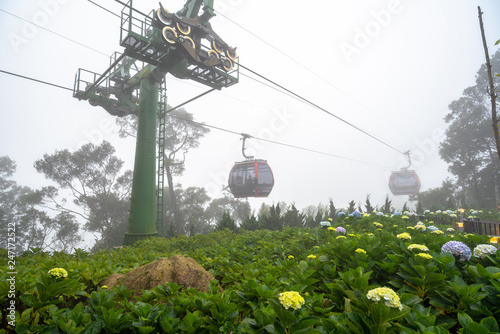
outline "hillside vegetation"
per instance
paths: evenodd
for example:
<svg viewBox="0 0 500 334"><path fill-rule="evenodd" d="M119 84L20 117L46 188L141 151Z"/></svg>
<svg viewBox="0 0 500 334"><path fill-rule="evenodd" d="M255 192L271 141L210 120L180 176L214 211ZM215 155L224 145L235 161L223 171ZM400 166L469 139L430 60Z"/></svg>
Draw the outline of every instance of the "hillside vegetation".
<svg viewBox="0 0 500 334"><path fill-rule="evenodd" d="M15 292L15 321L11 322L8 306L12 296L7 252L2 250L0 297L3 327L18 333L458 333L499 333L500 305L500 254L489 237L458 232L449 225L437 225L430 221L419 222L417 217L397 216L390 217L365 214L358 219L354 216L325 222L319 228L285 228L281 231L260 230L232 232L228 230L193 237L153 238L137 242L134 246L102 251L92 254L77 249L73 254L60 253L26 252L16 259ZM125 273L140 266L175 253L193 258L216 278L208 292L203 293L167 282L134 298L124 287L109 289L99 286L99 282L115 273Z"/></svg>

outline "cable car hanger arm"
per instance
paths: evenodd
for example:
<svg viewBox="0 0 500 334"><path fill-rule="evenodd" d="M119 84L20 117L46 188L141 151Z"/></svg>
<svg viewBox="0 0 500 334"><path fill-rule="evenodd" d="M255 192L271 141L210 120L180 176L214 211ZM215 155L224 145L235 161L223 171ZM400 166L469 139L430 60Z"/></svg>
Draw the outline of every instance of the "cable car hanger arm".
<svg viewBox="0 0 500 334"><path fill-rule="evenodd" d="M245 147L245 143L246 139L248 139L252 137L251 135L245 133L241 133L241 136L244 138L240 138L243 140L242 147L242 152L243 156L247 159L252 159L255 157L253 156L247 156L245 153L246 148Z"/></svg>

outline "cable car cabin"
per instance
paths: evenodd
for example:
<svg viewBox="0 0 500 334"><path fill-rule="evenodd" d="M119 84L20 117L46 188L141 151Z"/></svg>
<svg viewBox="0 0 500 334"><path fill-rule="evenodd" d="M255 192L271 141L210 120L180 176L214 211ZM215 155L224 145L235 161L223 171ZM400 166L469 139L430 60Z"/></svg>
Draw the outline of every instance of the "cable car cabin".
<svg viewBox="0 0 500 334"><path fill-rule="evenodd" d="M267 197L273 188L274 182L273 174L271 169L265 160L249 160L235 163L230 173L228 182L231 193L233 194L235 198L258 197Z"/></svg>
<svg viewBox="0 0 500 334"><path fill-rule="evenodd" d="M420 189L421 185L420 181L415 171L411 170L392 171L389 181L389 187L393 195L410 195L418 193Z"/></svg>

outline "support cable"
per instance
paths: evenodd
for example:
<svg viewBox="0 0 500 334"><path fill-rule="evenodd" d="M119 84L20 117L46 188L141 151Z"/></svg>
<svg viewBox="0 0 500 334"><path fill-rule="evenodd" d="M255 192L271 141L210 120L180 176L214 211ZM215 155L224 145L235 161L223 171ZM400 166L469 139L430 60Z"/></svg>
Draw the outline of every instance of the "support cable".
<svg viewBox="0 0 500 334"><path fill-rule="evenodd" d="M340 117L323 108L307 99L272 80L262 75L239 63L236 63L244 69L261 78L280 88L285 91L295 96L304 102L320 110L337 119L359 131L370 137L401 154L405 155L406 154L402 151L387 143L355 125Z"/></svg>
<svg viewBox="0 0 500 334"><path fill-rule="evenodd" d="M386 168L390 168L389 167L371 163L369 162L353 159L340 156L311 149L301 147L294 145L278 142L262 138L251 136L254 139L279 145L301 150L333 157L360 163L370 165ZM230 133L241 137L241 132L238 132L215 126L199 122L192 120L184 119L180 117L172 115L167 115L167 116L190 122L198 125L207 127L215 129L220 131ZM36 79L0 69L0 72L44 84L56 87L62 89L66 90L73 91L73 89L62 86L55 84L50 83L46 81ZM174 110L179 108L184 105L189 103L200 97L209 93L214 90L210 88L210 90L203 93L169 110L167 113Z"/></svg>
<svg viewBox="0 0 500 334"><path fill-rule="evenodd" d="M107 55L98 50L95 49L84 44L67 37L63 35L50 30L44 27L33 22L31 22L21 17L6 11L2 9L0 9L0 11L12 16L18 19L26 22L46 31L56 35L71 42L79 45L86 48L103 55L107 57L109 57L109 55Z"/></svg>
<svg viewBox="0 0 500 334"><path fill-rule="evenodd" d="M44 84L63 89L71 91L73 91L73 89L69 88L59 85L51 83L41 80L25 76L0 69L0 72L14 76L29 80Z"/></svg>
<svg viewBox="0 0 500 334"><path fill-rule="evenodd" d="M243 65L235 61L234 63L253 74L267 81L273 85L294 96L300 100L324 112L346 124L370 137L375 140L397 152L403 155L407 155L404 152L398 149L364 130L336 115L314 103L298 94L277 83ZM137 12L145 17L152 19L150 16L119 0L114 0L117 2L132 10Z"/></svg>

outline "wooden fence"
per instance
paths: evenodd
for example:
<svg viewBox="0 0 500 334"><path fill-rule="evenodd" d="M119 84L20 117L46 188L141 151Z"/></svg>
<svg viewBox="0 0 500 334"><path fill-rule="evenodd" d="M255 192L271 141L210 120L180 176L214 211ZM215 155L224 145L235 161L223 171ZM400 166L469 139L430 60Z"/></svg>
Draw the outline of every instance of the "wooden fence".
<svg viewBox="0 0 500 334"><path fill-rule="evenodd" d="M500 236L500 222L489 222L479 221L479 219L463 219L463 231L467 233L485 234L491 236Z"/></svg>

